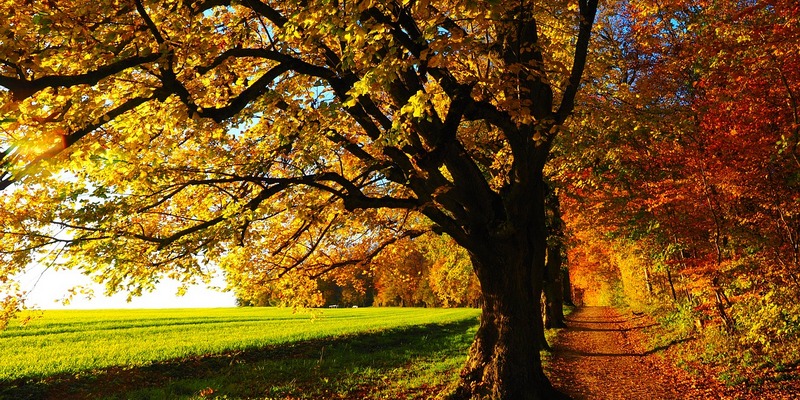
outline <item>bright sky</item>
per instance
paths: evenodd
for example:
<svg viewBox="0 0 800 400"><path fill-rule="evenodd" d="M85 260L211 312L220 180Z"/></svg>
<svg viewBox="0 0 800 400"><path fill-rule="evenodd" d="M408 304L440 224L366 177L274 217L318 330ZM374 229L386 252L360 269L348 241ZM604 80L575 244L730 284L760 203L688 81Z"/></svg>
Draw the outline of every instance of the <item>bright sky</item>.
<svg viewBox="0 0 800 400"><path fill-rule="evenodd" d="M69 270L46 270L42 267L33 267L21 279L23 289L30 292L27 299L26 305L30 307L34 306L41 309L93 309L116 308L185 308L208 307L235 307L235 296L231 293L225 293L213 290L204 285L192 286L184 296L175 296L179 285L176 281L165 280L160 283L156 291L149 293L145 293L142 297L134 298L129 304L126 300L126 294L122 293L109 297L103 295L104 290L102 285L95 284L89 278L77 271ZM94 289L94 296L90 301L81 295L75 295L69 305L63 305L60 300L68 294L68 290L78 285L90 287ZM220 277L217 281L212 282L212 286L225 286Z"/></svg>

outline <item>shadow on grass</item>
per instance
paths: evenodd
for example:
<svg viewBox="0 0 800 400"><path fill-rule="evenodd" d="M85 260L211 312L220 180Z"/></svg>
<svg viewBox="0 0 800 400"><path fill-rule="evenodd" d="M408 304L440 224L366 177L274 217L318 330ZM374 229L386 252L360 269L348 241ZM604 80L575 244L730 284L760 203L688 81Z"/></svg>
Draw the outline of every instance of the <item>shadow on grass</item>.
<svg viewBox="0 0 800 400"><path fill-rule="evenodd" d="M154 399L172 399L217 397L228 398L321 398L358 399L370 397L378 392L391 398L429 398L455 381L477 327L477 320L471 319L452 323L399 328L218 354L186 358L139 367L117 367L73 375L62 375L39 379L22 379L10 382L0 380L0 399L56 399L61 400L95 398Z"/></svg>

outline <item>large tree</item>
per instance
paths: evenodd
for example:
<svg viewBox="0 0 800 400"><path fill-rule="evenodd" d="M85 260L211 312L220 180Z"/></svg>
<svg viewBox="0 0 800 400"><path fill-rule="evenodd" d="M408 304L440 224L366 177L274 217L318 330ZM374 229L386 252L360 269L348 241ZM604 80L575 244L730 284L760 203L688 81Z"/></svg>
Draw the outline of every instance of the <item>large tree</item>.
<svg viewBox="0 0 800 400"><path fill-rule="evenodd" d="M140 293L165 276L188 280L208 273L207 260L236 272L234 284L255 285L278 280L290 298L313 298L316 278L371 259L403 237L414 237L427 230L446 233L468 252L481 285L483 305L480 327L462 374L459 396L519 399L550 398L552 390L542 370L535 341L543 329L539 311L546 247L543 171L554 138L572 111L587 56L597 0L504 1L476 0L413 1L109 0L86 1L0 2L0 13L7 16L0 31L0 80L2 103L2 163L3 277L17 272L39 250L56 248L49 262L82 269L112 289Z"/></svg>

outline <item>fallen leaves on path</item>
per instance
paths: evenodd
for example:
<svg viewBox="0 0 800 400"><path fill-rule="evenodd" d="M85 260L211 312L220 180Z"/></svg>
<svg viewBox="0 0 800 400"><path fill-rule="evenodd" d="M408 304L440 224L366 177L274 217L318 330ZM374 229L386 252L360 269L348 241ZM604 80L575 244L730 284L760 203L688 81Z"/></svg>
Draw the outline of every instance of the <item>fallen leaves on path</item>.
<svg viewBox="0 0 800 400"><path fill-rule="evenodd" d="M656 324L646 315L623 314L611 307L584 307L571 314L567 319L568 328L559 333L554 345L555 349L547 369L551 381L555 387L576 400L602 399L607 400L617 399L632 400L640 399L655 400L696 399L800 399L800 392L786 387L765 388L757 392L745 387L727 387L710 374L693 375L673 365L669 358L672 353L666 348L646 349L647 337L642 331Z"/></svg>

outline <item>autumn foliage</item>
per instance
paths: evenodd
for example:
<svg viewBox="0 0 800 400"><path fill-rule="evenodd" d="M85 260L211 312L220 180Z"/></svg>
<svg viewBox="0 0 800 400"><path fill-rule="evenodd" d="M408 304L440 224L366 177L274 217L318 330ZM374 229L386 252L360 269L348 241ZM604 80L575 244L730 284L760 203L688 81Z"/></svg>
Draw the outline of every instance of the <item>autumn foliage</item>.
<svg viewBox="0 0 800 400"><path fill-rule="evenodd" d="M410 263L392 256L382 264L377 261L425 233L445 234L467 253L481 289L483 319L462 375L457 397L540 399L555 395L539 363L541 340L531 347L526 339L544 337L539 304L546 276L547 230L543 170L555 140L571 119L587 61L598 0L536 2L451 0L442 2L413 1L103 0L93 1L0 2L0 13L7 17L0 33L0 95L3 133L0 137L0 202L2 275L13 277L33 261L61 268L78 268L113 291L143 294L165 277L189 283L207 279L217 267L227 272L231 285L247 292L270 287L282 299L308 306L322 303L319 282L340 282L372 265L385 265L374 279L409 283L396 294L402 299L423 286ZM466 284L465 262L459 260L448 279ZM440 288L441 302L453 302L458 293ZM430 273L445 277L449 272L434 263Z"/></svg>
<svg viewBox="0 0 800 400"><path fill-rule="evenodd" d="M477 307L480 303L480 289L467 253L453 242L451 238L427 234L413 240L404 239L383 252L372 261L334 270L324 278L308 281L310 293L300 297L281 288L280 283L255 280L237 275L233 269L229 274L230 289L236 293L240 304L254 306L276 305L291 306L406 306L429 307Z"/></svg>
<svg viewBox="0 0 800 400"><path fill-rule="evenodd" d="M539 349L545 347L540 306L560 303L557 288L572 277L572 298L582 304L622 304L658 315L677 337L699 339L693 358L733 366L738 353L745 368L782 368L800 361L800 52L800 4L792 0L746 1L675 0L575 1L307 1L101 1L27 2L23 13L11 0L0 3L7 20L0 32L0 190L0 274L7 320L25 297L10 279L32 262L80 269L112 291L142 294L166 276L191 284L224 269L231 289L247 303L274 302L302 306L372 302L385 305L482 305L481 325L461 376L459 397L532 398L555 396L540 366Z"/></svg>
<svg viewBox="0 0 800 400"><path fill-rule="evenodd" d="M600 45L591 74L596 89L586 91L583 121L574 133L575 142L564 142L554 174L568 187L567 218L572 234L571 264L575 284L588 304L624 302L636 308L655 310L679 337L698 337L702 343L686 359L710 361L740 373L764 368L781 370L800 361L800 332L798 238L800 231L800 165L798 161L800 73L800 5L791 1L741 2L695 2L673 1L655 3L631 1L617 4L615 10L601 19Z"/></svg>

